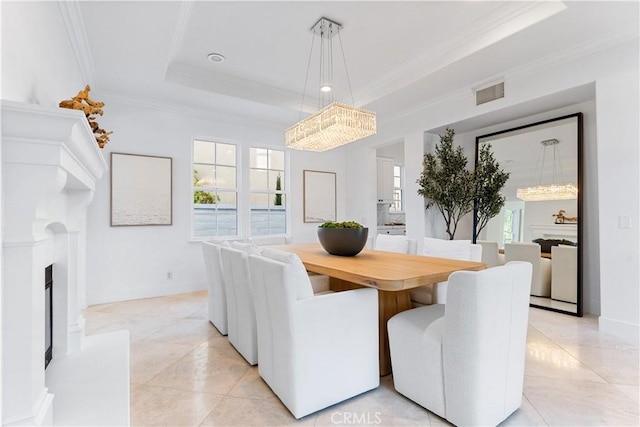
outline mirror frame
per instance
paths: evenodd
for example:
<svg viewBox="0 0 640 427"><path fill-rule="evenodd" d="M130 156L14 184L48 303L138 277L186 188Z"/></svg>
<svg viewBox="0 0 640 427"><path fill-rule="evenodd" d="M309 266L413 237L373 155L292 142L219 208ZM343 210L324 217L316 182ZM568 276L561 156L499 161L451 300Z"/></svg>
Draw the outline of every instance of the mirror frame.
<svg viewBox="0 0 640 427"><path fill-rule="evenodd" d="M526 129L550 123L575 117L577 121L577 133L576 137L577 151L577 177L578 181L577 216L578 216L577 229L578 242L577 249L578 254L577 265L577 296L576 313L569 311L530 303L530 307L540 308L545 310L568 314L579 317L583 317L583 267L582 269L584 239L583 241L583 191L584 187L583 170L584 163L583 154L583 113L579 112L533 123L486 134L482 135L476 137L475 152L475 167L477 167L479 148L483 139ZM474 201L473 222L473 242L476 243L477 213L477 205Z"/></svg>

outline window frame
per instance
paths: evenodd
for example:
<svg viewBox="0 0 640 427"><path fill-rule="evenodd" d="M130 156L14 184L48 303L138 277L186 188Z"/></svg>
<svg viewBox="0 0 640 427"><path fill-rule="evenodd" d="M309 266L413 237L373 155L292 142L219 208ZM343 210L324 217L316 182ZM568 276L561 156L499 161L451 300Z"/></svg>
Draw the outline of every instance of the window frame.
<svg viewBox="0 0 640 427"><path fill-rule="evenodd" d="M274 236L281 236L290 237L291 223L291 206L290 196L291 192L290 151L281 146L276 146L267 144L251 143L229 139L198 135L192 135L190 142L189 182L190 198L188 206L190 242L200 242L213 239L220 240L243 240L251 237ZM193 184L194 155L195 141L201 141L234 145L236 149L236 175L237 231L237 235L221 236L195 236L193 192L196 187ZM284 196L285 218L285 234L254 235L251 234L251 219L250 158L251 148L284 151L284 175L285 189L280 192Z"/></svg>
<svg viewBox="0 0 640 427"><path fill-rule="evenodd" d="M248 169L247 178L247 212L248 218L247 237L285 236L289 236L290 224L290 204L289 197L290 193L289 164L289 152L283 147L278 147L256 144L249 144L247 148L247 165ZM270 197L282 193L285 218L285 233L274 233L253 235L252 230L251 217L252 213L251 196L253 193L266 194ZM269 167L265 168L251 168L251 150L253 149L272 151L281 151L283 154L283 163L282 178L285 184L284 189L278 192L269 190L251 190L251 172L253 169L266 170L268 175L270 171L276 170Z"/></svg>
<svg viewBox="0 0 640 427"><path fill-rule="evenodd" d="M405 191L404 186L405 182L404 175L404 166L394 163L393 168L393 178L394 182L393 193L393 201L389 207L388 212L395 214L404 213L405 209L404 191ZM395 206L396 204L396 194L399 190L400 196L399 202L400 204L400 209L396 210ZM400 186L398 187L395 186L395 178L398 177L400 181ZM399 175L395 175L395 170L397 167L399 170Z"/></svg>
<svg viewBox="0 0 640 427"><path fill-rule="evenodd" d="M189 183L190 187L189 200L189 205L190 241L204 241L212 239L218 239L222 240L231 239L238 239L242 234L242 223L241 219L242 205L241 195L242 193L242 175L241 171L242 159L242 144L236 141L219 138L192 136L190 151L191 155L190 160L190 174ZM193 194L197 188L201 188L205 191L215 192L220 191L236 193L236 235L210 236L195 236L195 225L194 216L195 204L193 198ZM212 186L205 186L199 187L195 186L193 182L193 173L196 164L208 164L206 163L196 163L194 157L195 141L206 142L216 144L226 144L235 146L235 174L236 186L233 188L224 188ZM210 165L217 166L217 162ZM229 167L229 165L219 165L222 166Z"/></svg>

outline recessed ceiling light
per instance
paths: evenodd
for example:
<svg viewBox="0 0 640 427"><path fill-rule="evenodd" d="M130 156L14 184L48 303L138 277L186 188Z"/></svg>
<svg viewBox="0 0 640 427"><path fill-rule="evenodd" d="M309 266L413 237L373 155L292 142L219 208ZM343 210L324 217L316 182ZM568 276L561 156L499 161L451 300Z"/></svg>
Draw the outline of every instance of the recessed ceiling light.
<svg viewBox="0 0 640 427"><path fill-rule="evenodd" d="M221 63L225 61L225 57L223 55L216 53L209 53L207 57L211 63Z"/></svg>

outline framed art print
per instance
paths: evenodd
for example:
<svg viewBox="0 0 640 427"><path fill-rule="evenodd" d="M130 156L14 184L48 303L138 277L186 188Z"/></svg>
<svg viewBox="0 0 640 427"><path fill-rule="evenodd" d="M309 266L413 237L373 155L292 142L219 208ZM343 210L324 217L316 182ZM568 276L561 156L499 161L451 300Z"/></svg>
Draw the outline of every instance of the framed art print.
<svg viewBox="0 0 640 427"><path fill-rule="evenodd" d="M305 223L320 223L336 220L336 173L310 170L303 170L303 215Z"/></svg>
<svg viewBox="0 0 640 427"><path fill-rule="evenodd" d="M111 153L111 226L172 225L172 158L166 157L119 153Z"/></svg>

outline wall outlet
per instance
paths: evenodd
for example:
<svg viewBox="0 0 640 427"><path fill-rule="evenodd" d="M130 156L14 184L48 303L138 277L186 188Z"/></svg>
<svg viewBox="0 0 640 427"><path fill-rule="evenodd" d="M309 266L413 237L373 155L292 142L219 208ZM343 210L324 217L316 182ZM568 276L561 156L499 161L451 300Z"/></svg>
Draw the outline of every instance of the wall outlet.
<svg viewBox="0 0 640 427"><path fill-rule="evenodd" d="M170 280L171 280L173 275L172 272L173 271L168 271L167 274L167 279Z"/></svg>
<svg viewBox="0 0 640 427"><path fill-rule="evenodd" d="M629 216L619 216L618 219L619 228L622 229L630 229L631 227L631 217Z"/></svg>

